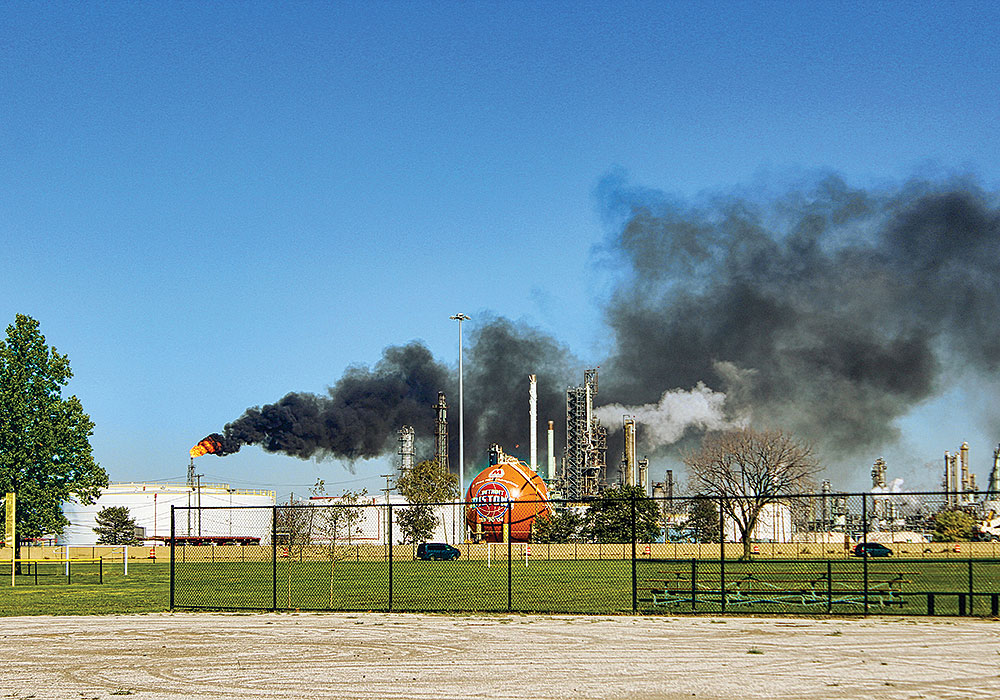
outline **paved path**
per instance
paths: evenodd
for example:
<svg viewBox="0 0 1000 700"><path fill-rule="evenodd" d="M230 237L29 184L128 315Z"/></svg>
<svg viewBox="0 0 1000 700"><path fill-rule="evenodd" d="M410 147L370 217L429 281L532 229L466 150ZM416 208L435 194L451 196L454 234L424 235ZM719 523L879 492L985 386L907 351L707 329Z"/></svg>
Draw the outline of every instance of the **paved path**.
<svg viewBox="0 0 1000 700"><path fill-rule="evenodd" d="M131 695L144 700L206 699L403 698L425 699L620 698L675 700L681 698L955 698L1000 698L1000 623L979 620L872 618L868 619L786 619L517 616L488 617L391 614L203 614L179 613L106 617L0 617L0 698L101 699Z"/></svg>

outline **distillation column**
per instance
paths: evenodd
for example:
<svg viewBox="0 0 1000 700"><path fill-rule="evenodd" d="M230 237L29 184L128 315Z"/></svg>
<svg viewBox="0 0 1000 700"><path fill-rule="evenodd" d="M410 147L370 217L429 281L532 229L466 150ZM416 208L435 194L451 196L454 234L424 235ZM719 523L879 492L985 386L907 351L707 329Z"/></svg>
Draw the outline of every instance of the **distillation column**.
<svg viewBox="0 0 1000 700"><path fill-rule="evenodd" d="M623 419L624 449L622 466L623 476L623 482L625 486L633 486L637 485L636 476L636 425L634 417L625 416Z"/></svg>

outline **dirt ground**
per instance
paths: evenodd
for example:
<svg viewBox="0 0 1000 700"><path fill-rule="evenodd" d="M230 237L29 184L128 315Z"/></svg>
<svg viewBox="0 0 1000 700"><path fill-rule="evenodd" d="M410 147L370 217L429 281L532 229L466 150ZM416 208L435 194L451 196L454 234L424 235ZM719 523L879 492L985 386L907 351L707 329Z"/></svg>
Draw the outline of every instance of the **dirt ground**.
<svg viewBox="0 0 1000 700"><path fill-rule="evenodd" d="M357 614L201 614L181 613L106 617L0 617L0 698L76 699L130 696L151 700L241 698L412 698L417 699L622 698L675 700L681 698L992 698L1000 696L1000 624L991 621L948 619L782 619L531 616L478 617L371 613Z"/></svg>

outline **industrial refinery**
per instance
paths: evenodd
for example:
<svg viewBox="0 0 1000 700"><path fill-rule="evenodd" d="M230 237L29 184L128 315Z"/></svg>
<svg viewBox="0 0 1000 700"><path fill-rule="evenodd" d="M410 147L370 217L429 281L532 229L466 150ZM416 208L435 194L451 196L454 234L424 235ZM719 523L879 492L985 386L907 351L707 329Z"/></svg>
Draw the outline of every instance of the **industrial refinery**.
<svg viewBox="0 0 1000 700"><path fill-rule="evenodd" d="M635 487L657 499L662 509L665 541L686 537L687 505L678 495L673 470L665 470L663 481L651 483L648 457L638 458L638 434L642 427L634 416L622 415L622 449L615 479L608 476L608 431L593 408L598 391L598 369L585 370L582 383L565 389L565 441L560 450L556 447L555 420L541 416L547 427L545 456L539 460L537 376L528 374L528 460L520 461L497 443L490 448L488 466L476 474L462 475L463 498L470 506L463 516L456 508L436 507L436 538L446 541L530 541L534 518L551 512L550 500L581 504L614 487ZM964 511L977 522L975 534L978 539L1000 540L1000 445L993 453L993 464L983 493L970 466L970 445L964 441L956 451L944 451L941 485L943 493L938 501L917 506L898 491L898 480L887 479L888 465L881 456L872 463L868 513L860 512L825 479L804 516L793 514L788 505L770 504L762 511L752 538L772 542L857 540L863 531L869 539L893 542L929 542L935 512ZM227 484L203 484L194 467L194 457L216 448L209 438L192 448L186 484L143 483L114 484L102 490L97 502L87 505L68 500L63 509L71 524L58 539L58 544L95 545L95 515L106 506L126 506L136 522L139 537L150 544L169 540L171 506L178 506L183 514L173 529L177 537L189 543L264 543L270 535L259 523L239 520L250 516L238 506L276 506L275 491L230 488ZM433 458L446 469L456 470L449 454L448 405L444 392L438 392L433 408ZM418 435L411 425L398 428L398 475L415 468ZM376 509L366 514L355 540L375 542L387 540L388 524ZM406 500L387 489L385 495L366 498L366 504L406 508ZM740 539L734 523L724 528L727 539ZM301 503L337 502L335 497L314 497Z"/></svg>

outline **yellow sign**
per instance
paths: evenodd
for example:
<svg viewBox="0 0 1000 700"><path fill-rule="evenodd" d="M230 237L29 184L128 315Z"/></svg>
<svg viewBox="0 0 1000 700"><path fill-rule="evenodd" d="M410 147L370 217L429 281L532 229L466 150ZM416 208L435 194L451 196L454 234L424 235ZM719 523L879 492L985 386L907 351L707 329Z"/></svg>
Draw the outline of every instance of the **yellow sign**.
<svg viewBox="0 0 1000 700"><path fill-rule="evenodd" d="M16 500L15 493L7 493L5 504L5 546L14 546L15 542L15 502Z"/></svg>

